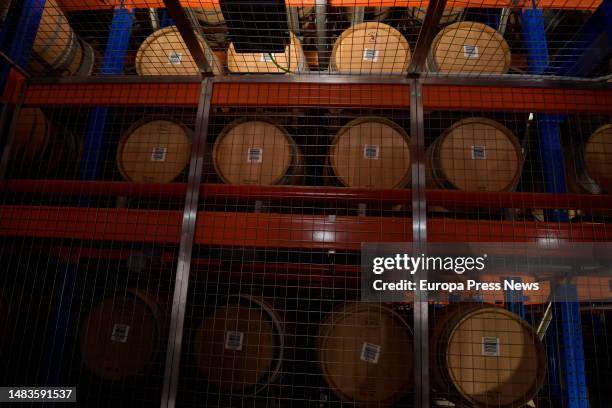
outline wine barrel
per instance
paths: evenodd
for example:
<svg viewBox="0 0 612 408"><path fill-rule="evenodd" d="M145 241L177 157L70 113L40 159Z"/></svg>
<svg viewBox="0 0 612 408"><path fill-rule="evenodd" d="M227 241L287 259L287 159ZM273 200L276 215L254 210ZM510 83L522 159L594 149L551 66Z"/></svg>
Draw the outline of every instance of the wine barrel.
<svg viewBox="0 0 612 408"><path fill-rule="evenodd" d="M330 59L331 70L343 73L376 74L399 74L407 71L411 58L411 52L408 42L400 32L388 25L377 22L367 22L352 26L341 34L335 42Z"/></svg>
<svg viewBox="0 0 612 408"><path fill-rule="evenodd" d="M19 113L17 119L12 147L12 157L15 157L14 165L31 165L35 160L40 158L41 155L45 150L49 142L51 131L51 126L41 109L37 108L22 108Z"/></svg>
<svg viewBox="0 0 612 408"><path fill-rule="evenodd" d="M128 130L119 142L116 160L119 171L126 180L140 182L170 182L180 175L189 162L191 153L191 132L183 125L173 120L161 119L155 119L137 123Z"/></svg>
<svg viewBox="0 0 612 408"><path fill-rule="evenodd" d="M205 26L217 26L224 25L225 23L224 17L221 9L218 5L213 7L203 8L194 8L190 10L194 13L193 14L200 23Z"/></svg>
<svg viewBox="0 0 612 408"><path fill-rule="evenodd" d="M503 309L473 304L458 304L449 307L435 323L431 338L431 357L432 388L451 400L454 395L458 401L467 402L475 408L495 406L501 408L519 407L533 399L545 380L546 362L545 350L534 329L516 315Z"/></svg>
<svg viewBox="0 0 612 408"><path fill-rule="evenodd" d="M319 363L325 380L333 391L343 400L361 406L388 406L399 400L409 392L413 385L413 338L409 327L402 317L386 306L369 303L346 303L333 310L327 318L320 324L317 349Z"/></svg>
<svg viewBox="0 0 612 408"><path fill-rule="evenodd" d="M477 73L500 74L506 73L510 67L511 59L510 48L501 34L492 28L484 24L475 22L459 22L447 26L437 34L432 43L431 49L427 59L427 68L435 72L473 74Z"/></svg>
<svg viewBox="0 0 612 408"><path fill-rule="evenodd" d="M400 188L407 185L411 178L411 164L410 141L409 137L403 129L395 123L387 119L376 117L365 117L353 120L343 127L334 138L331 145L329 156L329 166L337 180L343 185L349 187Z"/></svg>
<svg viewBox="0 0 612 408"><path fill-rule="evenodd" d="M232 42L228 48L227 62L228 70L233 73L296 73L308 71L308 64L299 39L292 33L290 33L290 45L286 46L283 53L237 53Z"/></svg>
<svg viewBox="0 0 612 408"><path fill-rule="evenodd" d="M445 7L445 8L439 21L439 24L443 25L447 25L455 22L461 19L465 9L460 7ZM421 23L423 23L426 14L427 8L416 7L408 9L408 14L412 19L416 20Z"/></svg>
<svg viewBox="0 0 612 408"><path fill-rule="evenodd" d="M165 329L164 316L162 310L156 302L145 293L131 288L123 294L118 294L114 297L105 299L94 308L84 321L79 336L80 351L84 364L90 372L106 381L123 380L147 371L155 360L163 345L162 337Z"/></svg>
<svg viewBox="0 0 612 408"><path fill-rule="evenodd" d="M73 75L84 76L92 74L95 61L95 55L92 47L77 36L70 26L68 20L55 0L47 0L43 9L39 27L33 46L33 57L30 63L31 70L36 73L44 73L51 72L66 75Z"/></svg>
<svg viewBox="0 0 612 408"><path fill-rule="evenodd" d="M511 131L499 123L487 118L477 117L462 120L454 124L429 146L426 159L428 182L431 187L458 189L468 191L512 191L516 186L520 177L524 160L521 147L518 141Z"/></svg>
<svg viewBox="0 0 612 408"><path fill-rule="evenodd" d="M196 366L203 376L222 391L243 394L254 394L262 390L279 378L284 357L286 340L285 330L280 316L263 299L248 295L233 295L228 297L206 316L197 330L193 341Z"/></svg>
<svg viewBox="0 0 612 408"><path fill-rule="evenodd" d="M226 127L215 141L213 148L213 164L216 172L223 181L228 184L254 184L259 185L290 184L297 184L301 182L304 169L304 162L300 150L291 137L285 130L269 121L260 119L235 122Z"/></svg>
<svg viewBox="0 0 612 408"><path fill-rule="evenodd" d="M588 139L584 148L584 159L587 173L605 193L612 193L612 124L607 124L597 129Z"/></svg>
<svg viewBox="0 0 612 408"><path fill-rule="evenodd" d="M170 26L156 31L144 40L138 51L135 60L136 70L139 75L145 76L150 75L199 75L200 71L187 46L183 40L176 26ZM199 38L200 43L204 51L206 59L211 67L213 74L218 75L223 73L222 64L203 38Z"/></svg>

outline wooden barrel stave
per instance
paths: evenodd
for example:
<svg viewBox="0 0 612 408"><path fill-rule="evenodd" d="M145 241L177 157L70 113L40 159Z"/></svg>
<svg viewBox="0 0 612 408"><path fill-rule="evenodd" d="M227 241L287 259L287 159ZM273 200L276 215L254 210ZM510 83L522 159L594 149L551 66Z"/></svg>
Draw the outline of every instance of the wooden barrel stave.
<svg viewBox="0 0 612 408"><path fill-rule="evenodd" d="M285 329L281 318L272 307L261 298L249 295L233 295L228 297L206 316L196 331L193 342L195 359L198 370L209 382L224 392L248 394L256 394L278 379L281 374L281 368L284 358L286 339Z"/></svg>
<svg viewBox="0 0 612 408"><path fill-rule="evenodd" d="M403 398L413 386L413 345L412 334L409 327L402 317L389 308L380 304L345 303L333 310L320 326L317 346L319 363L324 379L341 399L359 406L389 406Z"/></svg>
<svg viewBox="0 0 612 408"><path fill-rule="evenodd" d="M516 315L500 308L478 304L458 304L449 306L435 322L431 335L431 368L432 388L446 397L454 397L458 403L466 403L476 408L493 406L504 408L521 406L533 399L544 383L546 368L546 358L544 346L533 329Z"/></svg>
<svg viewBox="0 0 612 408"><path fill-rule="evenodd" d="M135 123L124 135L119 142L116 159L117 167L124 178L129 181L144 182L171 182L181 174L189 162L191 154L191 131L180 123L171 119L150 119Z"/></svg>
<svg viewBox="0 0 612 408"><path fill-rule="evenodd" d="M407 72L411 57L411 52L408 42L400 32L385 24L377 22L367 22L355 25L344 31L336 40L330 58L330 69L339 73L380 74L401 74Z"/></svg>
<svg viewBox="0 0 612 408"><path fill-rule="evenodd" d="M612 124L607 124L597 129L588 139L584 147L584 160L587 174L600 188L603 192L612 193Z"/></svg>
<svg viewBox="0 0 612 408"><path fill-rule="evenodd" d="M426 61L428 69L435 72L471 74L504 74L509 70L511 59L510 48L501 34L484 23L467 22L458 22L447 26L438 33L434 39Z"/></svg>
<svg viewBox="0 0 612 408"><path fill-rule="evenodd" d="M200 75L200 71L187 46L181 36L176 26L170 26L156 31L148 37L140 46L135 59L136 70L138 74L143 76L154 75ZM204 51L206 59L210 65L214 75L219 75L223 73L223 66L208 44L204 39L199 38L200 43Z"/></svg>
<svg viewBox="0 0 612 408"><path fill-rule="evenodd" d="M62 75L91 75L95 61L93 48L77 36L70 26L68 21L55 0L47 0L42 13L40 25L33 46L33 58L30 63L30 68L36 73L58 73Z"/></svg>
<svg viewBox="0 0 612 408"><path fill-rule="evenodd" d="M384 118L376 117L363 117L351 121L340 130L332 142L329 157L329 167L341 185L350 187L385 188L400 188L405 186L409 183L411 176L410 138L403 129L394 122Z"/></svg>
<svg viewBox="0 0 612 408"><path fill-rule="evenodd" d="M428 147L426 156L428 187L461 189L467 191L512 191L516 186L520 177L524 160L521 147L515 136L504 126L497 122L487 118L477 117L460 120L450 127Z"/></svg>
<svg viewBox="0 0 612 408"><path fill-rule="evenodd" d="M299 148L289 134L281 127L266 119L259 119L255 120L239 120L227 126L217 138L213 147L213 164L216 172L225 183L232 184L277 185L298 184L302 183L305 166L304 160Z"/></svg>
<svg viewBox="0 0 612 408"><path fill-rule="evenodd" d="M79 341L80 349L84 364L91 373L106 381L117 381L124 380L149 370L154 362L163 345L162 338L165 326L165 319L164 312L156 302L144 292L134 289L129 289L123 294L118 294L114 297L105 299L96 306L84 321L80 332Z"/></svg>

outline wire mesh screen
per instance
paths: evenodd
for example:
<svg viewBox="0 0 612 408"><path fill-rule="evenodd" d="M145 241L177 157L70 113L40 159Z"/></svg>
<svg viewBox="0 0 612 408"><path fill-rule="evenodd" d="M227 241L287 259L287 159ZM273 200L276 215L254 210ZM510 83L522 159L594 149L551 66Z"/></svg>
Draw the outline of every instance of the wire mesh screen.
<svg viewBox="0 0 612 408"><path fill-rule="evenodd" d="M189 164L197 107L153 106L149 107L52 105L27 105L15 113L11 149L3 182L0 249L5 271L0 282L3 311L2 371L0 383L24 386L74 386L79 406L160 406L182 214L186 187L185 167Z"/></svg>
<svg viewBox="0 0 612 408"><path fill-rule="evenodd" d="M268 1L264 3L193 1L183 3L187 21L177 23L159 1L143 1L120 8L88 1L84 2L50 0L43 2L9 2L2 6L6 15L4 49L37 76L141 75L196 75L203 71L218 75L253 73L264 74L300 74L313 73L361 75L400 75L416 68L431 75L548 75L582 77L598 77L610 75L610 48L605 39L609 21L602 2L589 0L536 2L523 8L505 8L506 4L474 1L448 2L437 23L431 20L433 37L419 44L427 56L421 69L412 66L417 44L431 29L423 30L428 3L397 1L373 2L340 1L316 5L314 1ZM178 28L196 34L192 41L186 41ZM20 35L25 39L24 47L16 48ZM193 55L195 48L204 57Z"/></svg>
<svg viewBox="0 0 612 408"><path fill-rule="evenodd" d="M410 186L410 115L407 109L320 108L300 106L297 95L281 107L213 106L209 122L204 177L208 183L199 203L204 222L196 232L190 289L187 301L178 397L180 406L234 406L241 405L272 406L339 406L345 403L408 406L412 398L412 335L407 312L379 304L359 305L359 240L350 229L362 223L378 229L381 220L403 224L400 233L410 240L409 207L371 192ZM236 91L245 92L247 88L235 83Z"/></svg>
<svg viewBox="0 0 612 408"><path fill-rule="evenodd" d="M508 247L518 242L601 241L609 241L607 205L592 198L605 194L605 190L594 186L606 182L605 169L592 162L607 156L606 143L598 137L606 133L611 119L609 114L575 114L575 100L570 99L568 107L550 112L545 108L531 113L529 102L518 111L495 111L495 106L479 111L426 110L424 117L426 154L429 242L508 242ZM586 270L573 270L564 275L534 273L537 262L526 256L523 270L513 270L504 275L481 277L482 281L503 283L508 279L527 284L540 281L538 290L523 291L475 289L467 293L432 297L435 304L430 307L431 390L438 407L450 403L472 406L516 406L531 402L537 406L598 406L610 400L609 391L597 378L610 375L610 356L605 344L608 340L605 306L609 299L609 278ZM564 370L573 370L569 377L563 374ZM574 372L584 380L578 384ZM487 98L483 92L476 99ZM568 399L566 392L575 392Z"/></svg>

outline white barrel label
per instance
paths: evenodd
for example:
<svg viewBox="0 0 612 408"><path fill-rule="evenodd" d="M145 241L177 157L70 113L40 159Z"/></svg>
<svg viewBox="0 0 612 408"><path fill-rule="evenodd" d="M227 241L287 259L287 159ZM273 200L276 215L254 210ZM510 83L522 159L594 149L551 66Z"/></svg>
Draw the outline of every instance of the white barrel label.
<svg viewBox="0 0 612 408"><path fill-rule="evenodd" d="M227 331L225 337L225 349L236 351L242 351L244 337L244 333L239 331Z"/></svg>
<svg viewBox="0 0 612 408"><path fill-rule="evenodd" d="M363 156L365 159L374 160L378 160L379 158L379 145L371 145L365 144L363 150Z"/></svg>
<svg viewBox="0 0 612 408"><path fill-rule="evenodd" d="M495 357L500 355L500 343L498 337L490 337L484 336L486 337L482 337L482 355Z"/></svg>
<svg viewBox="0 0 612 408"><path fill-rule="evenodd" d="M249 148L247 152L247 163L261 163L263 158L263 148L257 147L255 148Z"/></svg>
<svg viewBox="0 0 612 408"><path fill-rule="evenodd" d="M486 150L485 146L478 145L475 145L471 146L471 156L472 160L486 160Z"/></svg>
<svg viewBox="0 0 612 408"><path fill-rule="evenodd" d="M373 62L377 62L378 60L379 55L379 51L373 48L365 48L363 51L363 59L364 61Z"/></svg>
<svg viewBox="0 0 612 408"><path fill-rule="evenodd" d="M168 57L169 64L174 65L180 65L182 62L183 54L179 52L175 51L174 51L170 53Z"/></svg>
<svg viewBox="0 0 612 408"><path fill-rule="evenodd" d="M118 323L113 325L113 327L111 335L111 341L123 343L126 343L128 339L129 334L130 326L125 324L120 324Z"/></svg>
<svg viewBox="0 0 612 408"><path fill-rule="evenodd" d="M381 350L381 346L379 345L367 342L364 342L362 346L361 355L361 360L373 364L377 364L379 360Z"/></svg>
<svg viewBox="0 0 612 408"><path fill-rule="evenodd" d="M150 161L155 162L165 162L166 160L167 152L167 148L165 147L155 147L152 149Z"/></svg>
<svg viewBox="0 0 612 408"><path fill-rule="evenodd" d="M470 59L474 59L479 58L479 47L476 45L464 44L463 48L464 56L465 58Z"/></svg>

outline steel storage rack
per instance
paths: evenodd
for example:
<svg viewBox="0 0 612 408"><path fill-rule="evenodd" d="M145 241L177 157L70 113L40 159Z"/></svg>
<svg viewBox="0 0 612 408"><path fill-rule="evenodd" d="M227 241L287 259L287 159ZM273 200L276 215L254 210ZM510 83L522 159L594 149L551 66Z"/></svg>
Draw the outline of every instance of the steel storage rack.
<svg viewBox="0 0 612 408"><path fill-rule="evenodd" d="M360 303L360 254L362 242L410 243L417 250L433 243L609 242L612 232L608 141L612 116L610 76L612 4L609 0L469 1L292 0L278 1L117 1L30 0L1 2L2 158L0 165L0 251L4 265L0 286L0 353L5 361L1 384L76 386L79 406L334 406L607 407L612 400L606 380L612 372L609 338L610 279L605 275L547 282L548 291L535 295L514 291L479 297L466 304L419 291L405 303ZM525 344L525 355L509 357L511 368L468 367L486 373L484 378L453 376L452 355L454 332L478 333L481 321L494 321Z"/></svg>

